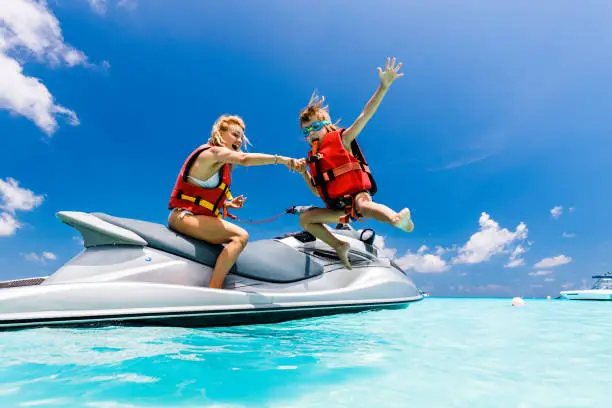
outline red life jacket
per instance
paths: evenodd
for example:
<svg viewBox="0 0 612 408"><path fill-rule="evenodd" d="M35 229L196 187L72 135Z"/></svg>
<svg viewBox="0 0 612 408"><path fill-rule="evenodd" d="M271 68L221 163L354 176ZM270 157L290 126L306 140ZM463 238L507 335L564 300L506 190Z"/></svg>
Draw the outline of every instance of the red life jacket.
<svg viewBox="0 0 612 408"><path fill-rule="evenodd" d="M186 182L190 169L197 158L202 152L212 147L210 144L203 144L191 153L183 165L178 176L169 201L168 208L170 209L179 208L187 210L196 215L204 215L218 217L223 217L228 215L224 205L226 199L231 200L230 186L231 182L231 169L228 163L224 164L221 170L221 175L219 185L213 188L205 188Z"/></svg>
<svg viewBox="0 0 612 408"><path fill-rule="evenodd" d="M349 210L354 214L352 206L354 198L358 193L366 191L373 195L377 192L377 187L366 161L356 140L351 142L351 154L346 150L342 141L343 128L329 133L324 136L322 141L314 141L312 150L308 155L308 161L313 185L314 185L328 208L341 209Z"/></svg>

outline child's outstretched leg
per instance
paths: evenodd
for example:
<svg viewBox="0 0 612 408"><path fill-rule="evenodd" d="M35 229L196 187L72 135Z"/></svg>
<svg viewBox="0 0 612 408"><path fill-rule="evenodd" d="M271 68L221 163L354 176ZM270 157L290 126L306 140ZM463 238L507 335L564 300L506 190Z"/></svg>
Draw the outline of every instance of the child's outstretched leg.
<svg viewBox="0 0 612 408"><path fill-rule="evenodd" d="M408 208L404 208L399 212L394 211L385 205L373 202L371 196L366 193L361 193L355 197L355 201L356 210L364 217L374 219L378 221L386 223L410 233L414 229L414 225L411 219L411 214Z"/></svg>
<svg viewBox="0 0 612 408"><path fill-rule="evenodd" d="M300 215L300 223L301 227L323 241L335 250L337 255L347 269L352 269L348 257L348 253L350 244L335 237L323 224L326 223L337 223L340 217L346 214L342 211L333 210L321 208L315 208Z"/></svg>

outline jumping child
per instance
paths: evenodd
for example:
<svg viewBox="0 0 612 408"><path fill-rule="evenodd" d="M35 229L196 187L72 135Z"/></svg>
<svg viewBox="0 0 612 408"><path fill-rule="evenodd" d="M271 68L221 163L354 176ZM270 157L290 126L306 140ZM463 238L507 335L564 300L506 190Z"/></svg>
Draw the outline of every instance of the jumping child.
<svg viewBox="0 0 612 408"><path fill-rule="evenodd" d="M325 99L313 94L307 107L300 112L299 119L301 129L311 147L308 158L299 169L312 192L324 201L326 208L315 208L303 213L300 217L300 226L332 247L347 269L352 269L348 257L349 243L336 238L323 224L334 222L346 223L364 218L371 218L391 225L410 233L414 227L409 209L405 208L398 213L383 204L376 203L371 199L377 190L376 185L365 159L355 139L374 114L393 81L404 74L398 73L402 63L395 65L396 60L387 58L385 71L378 67L380 85L365 107L363 111L351 126L345 129L332 125L328 107L323 105Z"/></svg>

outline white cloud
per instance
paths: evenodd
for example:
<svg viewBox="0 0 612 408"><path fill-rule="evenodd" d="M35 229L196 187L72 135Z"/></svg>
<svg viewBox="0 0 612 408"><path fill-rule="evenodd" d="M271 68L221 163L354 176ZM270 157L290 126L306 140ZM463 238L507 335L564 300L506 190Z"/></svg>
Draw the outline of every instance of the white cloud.
<svg viewBox="0 0 612 408"><path fill-rule="evenodd" d="M575 282L568 282L566 283L561 285L561 288L566 290L574 286L575 284Z"/></svg>
<svg viewBox="0 0 612 408"><path fill-rule="evenodd" d="M520 244L516 246L516 247L511 254L509 258L509 262L504 266L507 268L513 268L517 267L522 266L525 264L524 259L520 258L526 251L526 249Z"/></svg>
<svg viewBox="0 0 612 408"><path fill-rule="evenodd" d="M505 266L510 268L524 265L524 260L519 257L527 251L522 244L518 244L512 249L514 242L526 240L528 232L527 227L522 221L513 233L506 228L500 228L499 224L491 219L489 215L483 212L479 218L480 230L471 236L467 243L463 247L454 246L447 248L437 245L433 253L429 253L430 249L427 245L421 245L415 253L409 251L395 260L399 266L406 270L411 270L421 273L437 273L449 270L452 264L467 263L473 264L486 261L496 254L506 253L510 252L510 262ZM393 258L397 255L397 249L385 247L384 237L378 235L375 240L375 244L381 255ZM442 255L455 251L459 254L450 261L443 259Z"/></svg>
<svg viewBox="0 0 612 408"><path fill-rule="evenodd" d="M426 245L422 245L417 251L418 254L422 254L429 250L429 249Z"/></svg>
<svg viewBox="0 0 612 408"><path fill-rule="evenodd" d="M449 270L452 264L468 263L472 264L488 261L492 256L503 253L510 253L510 257L506 267L511 268L524 265L524 260L520 257L527 251L523 245L519 243L512 247L517 242L526 240L528 233L527 225L522 222L516 227L515 231L510 231L506 228L500 228L499 224L490 218L484 211L479 218L480 230L473 234L465 245L461 247L453 244L449 249L436 244L434 252L429 254L430 248L422 244L415 253L409 251L395 260L399 266L406 270L411 270L421 273L437 273ZM377 235L374 244L379 250L379 254L393 259L397 253L396 249L386 247L384 237ZM445 254L457 251L457 256L449 261L442 258Z"/></svg>
<svg viewBox="0 0 612 408"><path fill-rule="evenodd" d="M575 233L571 233L563 232L562 235L563 238L573 238L577 235Z"/></svg>
<svg viewBox="0 0 612 408"><path fill-rule="evenodd" d="M449 269L449 267L446 262L440 256L426 253L429 249L426 245L422 245L418 250L416 254L409 251L403 256L394 260L404 271L413 270L420 273L429 273L442 272ZM379 256L383 256L394 259L397 252L396 248L389 248L385 246L385 239L383 236L377 235L375 239L374 244L378 249Z"/></svg>
<svg viewBox="0 0 612 408"><path fill-rule="evenodd" d="M86 56L81 52L64 43L59 23L55 16L47 9L45 1L36 2L32 0L11 0L0 9L0 19L3 23L2 37L7 51L20 47L24 50L43 60L46 59L53 64L64 62L71 66L77 65L86 62Z"/></svg>
<svg viewBox="0 0 612 408"><path fill-rule="evenodd" d="M27 260L29 261L36 262L43 261L45 260L37 255L39 254L33 253L21 253L22 257Z"/></svg>
<svg viewBox="0 0 612 408"><path fill-rule="evenodd" d="M64 43L59 23L57 19L48 8L44 0L37 2L33 0L12 0L4 3L0 9L0 109L8 110L13 114L23 116L31 120L49 136L58 128L57 117L63 117L70 125L79 125L75 112L56 103L54 98L47 88L39 79L25 75L23 69L25 57L32 56L40 63L46 62L52 65L64 64L70 67L78 65L90 66L84 53Z"/></svg>
<svg viewBox="0 0 612 408"><path fill-rule="evenodd" d="M443 260L440 256L432 254L426 254L424 252L412 253L409 252L396 260L396 262L403 270L413 270L420 273L437 273L447 271L450 267L445 260Z"/></svg>
<svg viewBox="0 0 612 408"><path fill-rule="evenodd" d="M0 52L0 108L25 117L31 120L49 136L58 128L57 117L64 117L70 125L78 125L79 122L74 112L62 106L55 104L53 97L46 87L36 78L25 76L19 63Z"/></svg>
<svg viewBox="0 0 612 408"><path fill-rule="evenodd" d="M0 204L0 208L14 215L16 210L26 211L30 211L41 204L45 196L35 195L31 190L19 187L19 182L10 177L5 180L0 179L0 200L4 204Z"/></svg>
<svg viewBox="0 0 612 408"><path fill-rule="evenodd" d="M572 258L564 255L559 255L557 256L543 259L534 265L537 268L550 268L570 263L572 260Z"/></svg>
<svg viewBox="0 0 612 408"><path fill-rule="evenodd" d="M536 271L528 273L528 275L533 276L544 276L549 275L553 273L553 271L549 270L540 270Z"/></svg>
<svg viewBox="0 0 612 408"><path fill-rule="evenodd" d="M21 225L11 214L4 212L0 212L0 237L5 236L12 236Z"/></svg>
<svg viewBox="0 0 612 408"><path fill-rule="evenodd" d="M435 246L435 254L438 255L443 255L450 252L454 252L458 250L458 248L457 244L454 244L450 247L445 247L438 245Z"/></svg>
<svg viewBox="0 0 612 408"><path fill-rule="evenodd" d="M138 2L137 0L118 0L117 5L118 7L122 7L130 10L134 10L137 6Z"/></svg>
<svg viewBox="0 0 612 408"><path fill-rule="evenodd" d="M556 279L552 277L548 277L543 280L546 282L554 282L555 280Z"/></svg>
<svg viewBox="0 0 612 408"><path fill-rule="evenodd" d="M105 0L89 0L90 5L94 11L100 14L105 14L107 9L107 1Z"/></svg>
<svg viewBox="0 0 612 408"><path fill-rule="evenodd" d="M514 268L522 266L525 264L524 259L517 259L510 261L504 265L504 267L509 268Z"/></svg>
<svg viewBox="0 0 612 408"><path fill-rule="evenodd" d="M525 248L521 245L517 245L517 246L513 251L510 257L511 260L513 260L517 259L526 252Z"/></svg>
<svg viewBox="0 0 612 408"><path fill-rule="evenodd" d="M557 219L561 216L563 208L562 206L556 206L550 210L550 212L553 218Z"/></svg>
<svg viewBox="0 0 612 408"><path fill-rule="evenodd" d="M5 180L0 179L0 207L3 211L0 212L0 236L10 236L15 234L16 230L22 226L15 217L15 211L30 211L42 204L44 196L35 194L31 190L20 187L19 182L9 177Z"/></svg>
<svg viewBox="0 0 612 408"><path fill-rule="evenodd" d="M82 237L80 236L73 236L73 238L72 238L79 246L83 246L84 245L84 241Z"/></svg>
<svg viewBox="0 0 612 408"><path fill-rule="evenodd" d="M50 252L45 252L44 252L40 255L36 253L33 252L29 253L22 253L23 258L29 261L34 262L45 264L47 260L55 260L57 259L56 255Z"/></svg>
<svg viewBox="0 0 612 408"><path fill-rule="evenodd" d="M483 212L479 219L480 230L472 235L466 244L458 249L458 256L453 259L453 263L468 263L473 264L488 261L492 256L503 253L507 253L510 245L517 241L521 241L526 239L528 232L526 224L521 222L513 233L506 228L500 228L498 223L491 219L487 213Z"/></svg>
<svg viewBox="0 0 612 408"><path fill-rule="evenodd" d="M477 156L461 159L450 163L443 166L439 168L432 168L427 171L436 171L449 170L459 168L468 165L476 163L486 159L494 153L486 153Z"/></svg>
<svg viewBox="0 0 612 408"><path fill-rule="evenodd" d="M91 7L97 14L103 15L107 12L109 5L109 0L88 0ZM123 8L133 10L137 7L137 0L117 0L116 3L117 8Z"/></svg>
<svg viewBox="0 0 612 408"><path fill-rule="evenodd" d="M43 252L42 255L45 259L51 260L55 260L57 259L56 255L50 252Z"/></svg>
<svg viewBox="0 0 612 408"><path fill-rule="evenodd" d="M374 240L374 246L377 247L379 256L386 257L390 259L393 259L397 251L396 249L392 248L387 248L385 245L385 239L384 237L380 235L376 235L375 239Z"/></svg>
<svg viewBox="0 0 612 408"><path fill-rule="evenodd" d="M568 210L570 214L574 212L575 210L575 208L574 207L570 207L569 210Z"/></svg>

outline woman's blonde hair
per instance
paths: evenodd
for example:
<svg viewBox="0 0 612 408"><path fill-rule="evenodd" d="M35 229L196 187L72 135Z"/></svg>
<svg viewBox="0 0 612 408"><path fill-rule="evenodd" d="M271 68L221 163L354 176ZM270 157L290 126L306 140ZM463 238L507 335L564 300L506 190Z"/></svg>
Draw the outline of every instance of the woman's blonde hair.
<svg viewBox="0 0 612 408"><path fill-rule="evenodd" d="M219 117L215 122L212 127L211 134L208 143L217 146L222 146L223 144L221 133L228 130L230 125L234 124L240 126L243 131L243 145L249 145L251 144L245 133L245 124L243 120L240 116L234 115L230 115L226 114Z"/></svg>
<svg viewBox="0 0 612 408"><path fill-rule="evenodd" d="M305 123L309 122L313 119L321 120L322 121L327 120L331 121L328 105L324 105L325 97L319 96L315 90L311 96L307 106L300 111L299 118L300 127ZM334 131L338 129L339 119L337 122L325 126L328 131Z"/></svg>

